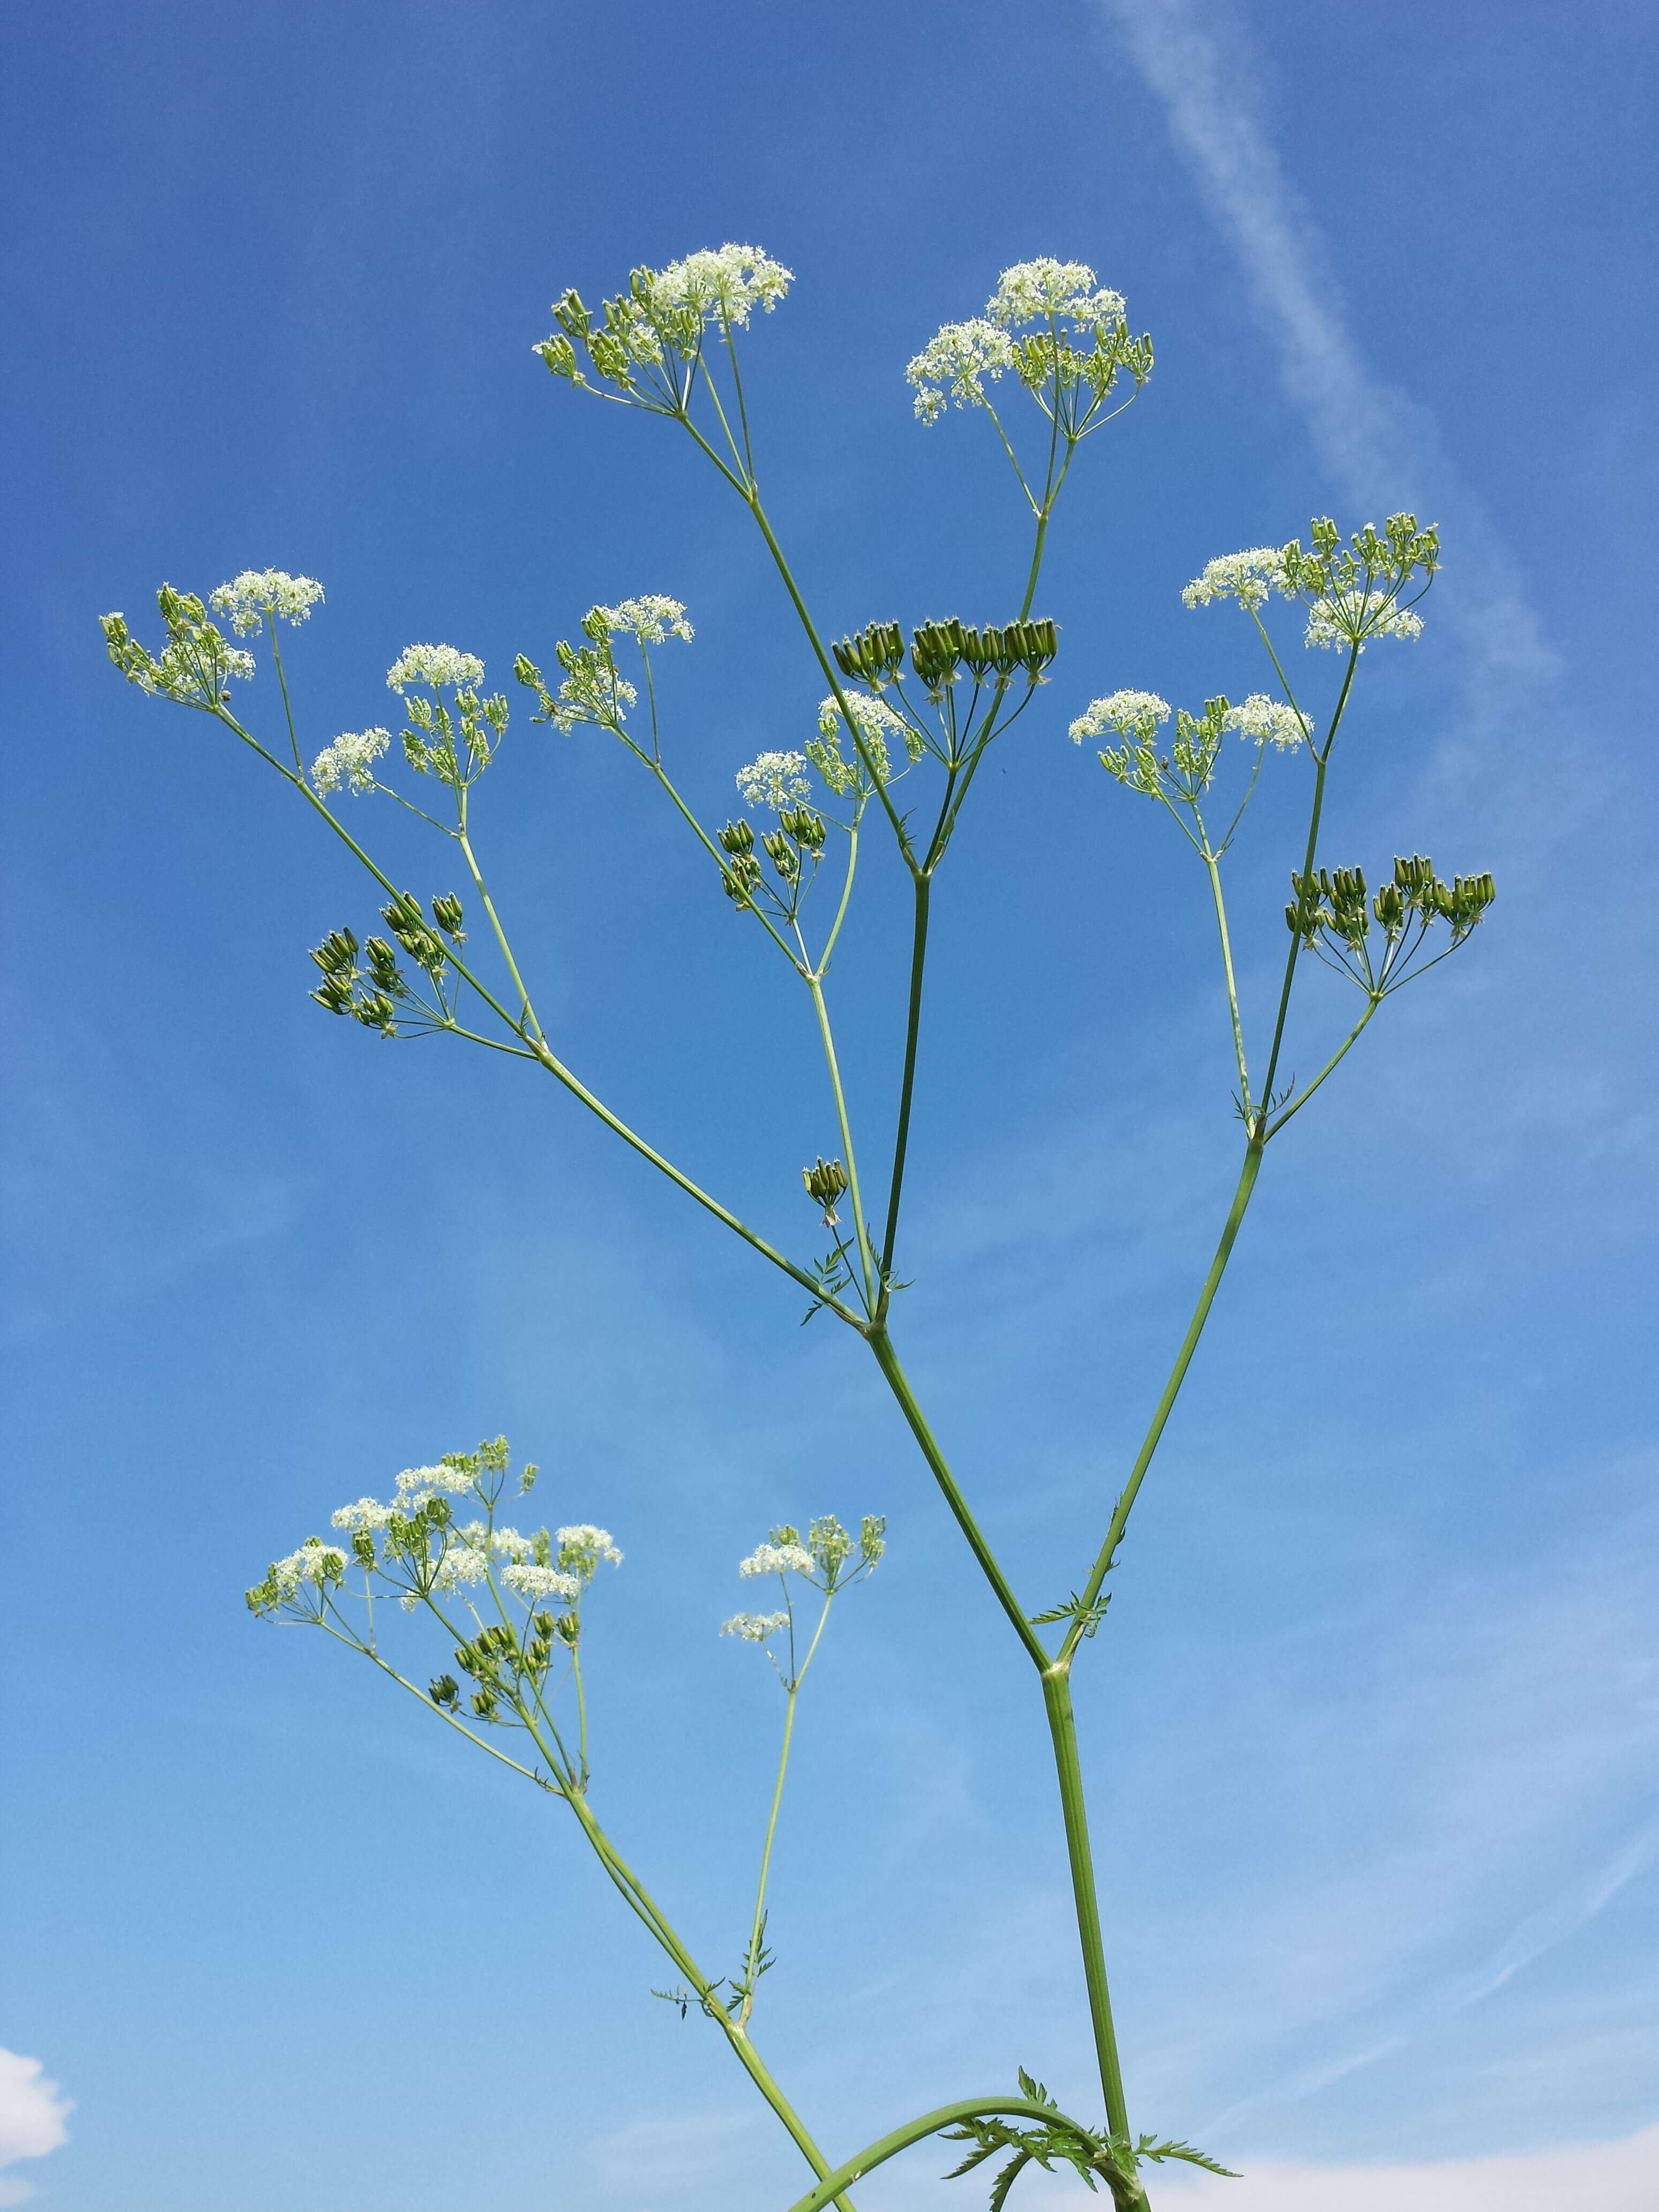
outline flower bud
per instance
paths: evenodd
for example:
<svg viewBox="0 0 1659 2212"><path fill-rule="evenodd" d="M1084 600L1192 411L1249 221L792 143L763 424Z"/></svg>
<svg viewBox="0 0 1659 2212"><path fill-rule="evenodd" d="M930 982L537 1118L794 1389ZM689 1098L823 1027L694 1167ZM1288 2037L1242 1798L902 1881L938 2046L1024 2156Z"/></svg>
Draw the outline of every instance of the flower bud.
<svg viewBox="0 0 1659 2212"><path fill-rule="evenodd" d="M826 1162L820 1156L812 1167L802 1170L804 1185L809 1196L823 1208L824 1225L835 1225L839 1218L834 1206L848 1188L847 1174L840 1159Z"/></svg>

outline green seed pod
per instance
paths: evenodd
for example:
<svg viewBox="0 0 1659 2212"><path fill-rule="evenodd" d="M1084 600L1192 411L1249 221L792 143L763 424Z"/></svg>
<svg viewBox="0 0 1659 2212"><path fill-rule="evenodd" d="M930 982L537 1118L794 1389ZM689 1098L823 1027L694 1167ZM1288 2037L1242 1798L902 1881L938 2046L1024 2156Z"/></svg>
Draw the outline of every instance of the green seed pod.
<svg viewBox="0 0 1659 2212"><path fill-rule="evenodd" d="M755 840L752 829L746 820L728 822L717 836L717 842L728 854L735 855L746 854L752 851Z"/></svg>
<svg viewBox="0 0 1659 2212"><path fill-rule="evenodd" d="M912 634L911 657L916 673L930 692L936 694L954 680L963 658L968 636L959 619L952 618L945 623L926 623Z"/></svg>
<svg viewBox="0 0 1659 2212"><path fill-rule="evenodd" d="M432 913L437 924L453 941L458 944L464 942L465 934L463 926L464 912L459 896L447 893L434 896L432 902Z"/></svg>
<svg viewBox="0 0 1659 2212"><path fill-rule="evenodd" d="M833 645L832 651L841 674L880 687L895 678L903 661L903 644L898 623L872 623L856 637L846 637Z"/></svg>
<svg viewBox="0 0 1659 2212"><path fill-rule="evenodd" d="M312 949L310 956L326 974L350 969L359 948L358 941L349 927L329 932L319 946Z"/></svg>
<svg viewBox="0 0 1659 2212"><path fill-rule="evenodd" d="M802 1170L803 1182L808 1195L823 1208L825 1225L835 1225L838 1218L834 1209L837 1201L849 1188L843 1164L838 1158L826 1163L820 1156L812 1167Z"/></svg>

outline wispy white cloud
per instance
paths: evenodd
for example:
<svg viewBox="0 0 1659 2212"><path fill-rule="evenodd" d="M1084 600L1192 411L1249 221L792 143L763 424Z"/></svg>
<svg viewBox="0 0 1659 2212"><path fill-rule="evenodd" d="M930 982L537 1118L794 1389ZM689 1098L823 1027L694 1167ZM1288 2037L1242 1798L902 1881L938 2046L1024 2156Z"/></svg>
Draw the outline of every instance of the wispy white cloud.
<svg viewBox="0 0 1659 2212"><path fill-rule="evenodd" d="M72 2101L63 2096L58 2084L46 2077L42 2061L0 2048L0 2166L9 2166L22 2159L44 2156L67 2141L66 2117L73 2108ZM32 2185L15 2177L0 2177L0 2206L21 2204L33 2193Z"/></svg>
<svg viewBox="0 0 1659 2212"><path fill-rule="evenodd" d="M1408 2164L1356 2166L1291 2163L1255 2164L1241 2179L1221 2185L1198 2179L1158 2179L1156 2195L1160 2212L1214 2207L1216 2212L1397 2212L1404 2205L1417 2212L1558 2212L1565 2206L1595 2207L1595 2212L1650 2212L1659 2198L1659 2125L1623 2139L1559 2147L1523 2154Z"/></svg>
<svg viewBox="0 0 1659 2212"><path fill-rule="evenodd" d="M1494 716L1507 712L1555 668L1515 561L1462 483L1431 416L1421 404L1376 376L1351 334L1328 246L1285 168L1250 87L1251 68L1223 18L1195 0L1101 0L1140 73L1165 108L1174 141L1213 221L1234 252L1258 313L1278 343L1286 387L1304 414L1319 459L1341 492L1368 510L1413 506L1443 520L1455 509L1455 587L1435 611L1455 624L1471 659L1471 691Z"/></svg>

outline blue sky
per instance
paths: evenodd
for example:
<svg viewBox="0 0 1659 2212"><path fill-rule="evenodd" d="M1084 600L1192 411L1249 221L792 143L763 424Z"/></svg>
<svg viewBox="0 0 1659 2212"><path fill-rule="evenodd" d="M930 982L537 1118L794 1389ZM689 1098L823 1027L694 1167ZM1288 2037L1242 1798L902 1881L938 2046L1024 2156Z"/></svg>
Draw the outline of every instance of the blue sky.
<svg viewBox="0 0 1659 2212"><path fill-rule="evenodd" d="M240 1593L348 1497L503 1428L545 1470L551 1516L616 1532L625 1564L592 1632L597 1790L696 1943L718 1959L740 1938L779 1717L764 1662L714 1632L742 1598L736 1559L779 1517L884 1511L890 1551L839 1615L805 1699L758 2023L780 2075L828 2142L848 2147L1024 2063L1088 2108L1089 2062L1051 1778L1023 1662L956 1543L867 1360L546 1084L441 1042L388 1047L324 1019L304 948L372 907L258 763L105 662L95 617L252 565L319 576L328 601L291 656L299 713L318 744L386 713L382 671L412 638L546 660L587 604L664 590L689 603L699 635L665 676L672 746L712 812L760 747L800 742L822 689L731 496L660 427L556 388L530 355L556 291L602 294L635 263L750 238L798 283L749 351L769 503L826 628L938 614L995 620L1018 602L1018 516L980 421L912 422L902 365L941 321L973 313L1009 261L1086 258L1126 295L1159 366L1144 398L1084 453L1039 602L1064 627L1051 688L988 769L941 885L902 1348L1018 1586L1036 1601L1074 1583L1168 1363L1231 1187L1229 1065L1202 884L1172 830L1064 740L1093 695L1142 684L1188 702L1261 682L1246 632L1179 586L1213 553L1413 506L1441 524L1446 562L1420 646L1378 648L1333 802L1330 856L1492 868L1499 902L1466 954L1387 1012L1272 1156L1230 1279L1139 1513L1079 1702L1132 2112L1246 2170L1244 2183L1166 2186L1158 2203L1367 2211L1407 2184L1456 2210L1558 2202L1563 2158L1606 2212L1638 2212L1659 2176L1650 719L1646 637L1655 463L1648 12L1160 1L896 9L170 6L19 16L8 27L7 2200L66 2212L787 2203L799 2169L734 2068L646 1992L662 1978L554 1812L338 1656L250 1623ZM799 1165L835 1146L805 1016L614 749L517 727L486 791L485 853L578 1071L746 1214L810 1249ZM899 907L890 872L869 871L835 980L853 1093L878 1127L896 1048ZM1256 810L1231 892L1250 1006L1280 957L1294 803L1286 778ZM860 2199L976 2202L925 2152ZM1345 1011L1311 990L1310 1059Z"/></svg>

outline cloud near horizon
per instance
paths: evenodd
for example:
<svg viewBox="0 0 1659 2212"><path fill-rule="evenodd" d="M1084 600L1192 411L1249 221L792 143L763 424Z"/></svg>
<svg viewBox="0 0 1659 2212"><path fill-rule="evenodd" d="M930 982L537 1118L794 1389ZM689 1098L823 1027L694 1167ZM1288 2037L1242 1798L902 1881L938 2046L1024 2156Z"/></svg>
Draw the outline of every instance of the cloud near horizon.
<svg viewBox="0 0 1659 2212"><path fill-rule="evenodd" d="M1253 2165L1240 2179L1223 2185L1202 2177L1159 2178L1155 2193L1159 2212L1382 2212L1409 2205L1413 2212L1559 2212L1566 2206L1595 2207L1595 2212L1650 2212L1659 2201L1659 2124L1624 2138L1516 2154L1409 2164L1353 2166L1277 2162ZM1079 2192L1075 2206L1092 2202Z"/></svg>
<svg viewBox="0 0 1659 2212"><path fill-rule="evenodd" d="M73 2101L62 2096L58 2084L45 2077L43 2062L0 2047L0 2166L9 2166L21 2159L43 2156L63 2145L68 2139L66 2119ZM0 2207L21 2204L33 2194L32 2185L15 2177L0 2176Z"/></svg>

